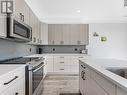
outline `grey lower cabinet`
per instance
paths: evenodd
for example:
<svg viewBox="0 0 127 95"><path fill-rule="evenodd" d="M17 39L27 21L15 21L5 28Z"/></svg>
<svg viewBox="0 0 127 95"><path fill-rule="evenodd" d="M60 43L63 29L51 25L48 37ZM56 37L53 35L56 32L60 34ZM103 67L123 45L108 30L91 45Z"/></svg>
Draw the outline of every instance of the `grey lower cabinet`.
<svg viewBox="0 0 127 95"><path fill-rule="evenodd" d="M94 71L92 70L83 63L81 61L79 67L83 69L81 70L80 68L80 74L79 78L80 77L79 81L80 81L79 83L80 91L82 95L116 95L116 88L115 84L114 84L106 79L104 78L100 75Z"/></svg>
<svg viewBox="0 0 127 95"><path fill-rule="evenodd" d="M127 91L124 90L119 87L117 87L117 95L127 95Z"/></svg>
<svg viewBox="0 0 127 95"><path fill-rule="evenodd" d="M48 33L48 37L49 39L48 38L49 45L87 45L88 43L89 27L89 25L87 24L49 24L48 27L48 31L49 29Z"/></svg>

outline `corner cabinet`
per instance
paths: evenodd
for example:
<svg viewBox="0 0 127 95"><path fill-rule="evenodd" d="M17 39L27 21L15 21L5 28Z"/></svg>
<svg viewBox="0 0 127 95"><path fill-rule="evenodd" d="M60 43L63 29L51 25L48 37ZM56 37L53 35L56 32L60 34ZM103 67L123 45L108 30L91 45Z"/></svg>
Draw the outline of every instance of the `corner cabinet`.
<svg viewBox="0 0 127 95"><path fill-rule="evenodd" d="M89 29L89 25L87 24L49 24L49 45L88 45L88 41Z"/></svg>

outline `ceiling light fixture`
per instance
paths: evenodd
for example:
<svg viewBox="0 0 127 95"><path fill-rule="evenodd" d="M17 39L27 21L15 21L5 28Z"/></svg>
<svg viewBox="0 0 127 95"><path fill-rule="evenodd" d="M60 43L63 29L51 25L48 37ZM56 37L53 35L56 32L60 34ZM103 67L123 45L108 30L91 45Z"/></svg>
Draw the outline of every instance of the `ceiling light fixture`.
<svg viewBox="0 0 127 95"><path fill-rule="evenodd" d="M80 13L81 11L82 10L77 10L77 13Z"/></svg>

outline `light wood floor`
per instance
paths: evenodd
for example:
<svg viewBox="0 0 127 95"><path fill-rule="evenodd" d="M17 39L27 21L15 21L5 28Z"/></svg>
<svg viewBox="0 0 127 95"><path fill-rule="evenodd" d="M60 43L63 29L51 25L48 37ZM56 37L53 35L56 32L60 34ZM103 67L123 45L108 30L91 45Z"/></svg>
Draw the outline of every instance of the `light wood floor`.
<svg viewBox="0 0 127 95"><path fill-rule="evenodd" d="M44 81L43 84L44 89L43 87L43 91L42 95L59 95L61 93L78 93L79 91L79 76L75 75L48 75Z"/></svg>

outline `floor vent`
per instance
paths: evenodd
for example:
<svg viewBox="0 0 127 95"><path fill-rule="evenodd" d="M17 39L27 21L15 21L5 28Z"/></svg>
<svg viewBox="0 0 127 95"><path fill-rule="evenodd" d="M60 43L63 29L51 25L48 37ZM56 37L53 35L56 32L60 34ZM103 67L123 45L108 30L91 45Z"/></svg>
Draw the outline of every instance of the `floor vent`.
<svg viewBox="0 0 127 95"><path fill-rule="evenodd" d="M58 95L82 95L79 93L61 93Z"/></svg>

